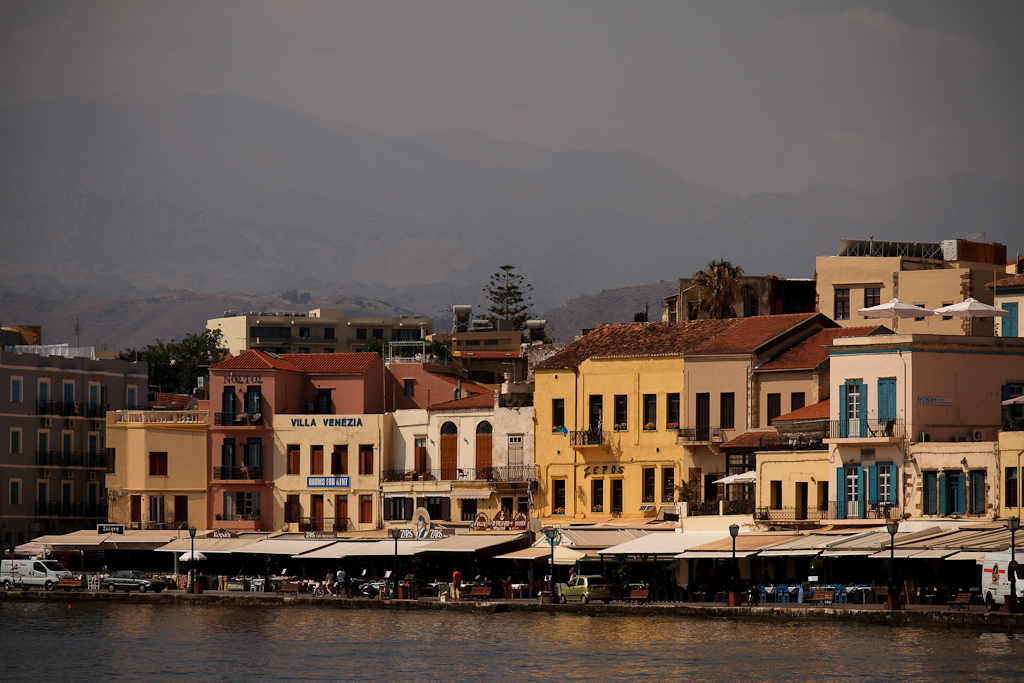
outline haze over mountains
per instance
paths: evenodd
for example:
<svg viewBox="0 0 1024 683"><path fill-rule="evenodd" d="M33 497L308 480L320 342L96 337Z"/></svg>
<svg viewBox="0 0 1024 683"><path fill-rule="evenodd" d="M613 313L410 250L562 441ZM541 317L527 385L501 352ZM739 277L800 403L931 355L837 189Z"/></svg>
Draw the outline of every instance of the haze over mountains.
<svg viewBox="0 0 1024 683"><path fill-rule="evenodd" d="M484 304L482 286L499 265L513 263L533 286L536 312L556 307L569 298L610 288L685 277L714 258L727 258L751 273L811 278L815 255L835 253L842 237L934 241L985 232L985 241L1006 243L1011 254L1024 249L1024 186L973 175L911 179L874 198L834 186L816 185L796 194L759 194L741 198L690 183L664 166L634 152L554 152L533 146L503 142L467 128L413 138L391 138L339 123L318 120L278 107L230 95L159 96L125 102L67 98L0 108L0 290L61 303L75 296L142 298L177 289L268 297L289 289L312 292L315 298L345 296L370 298L438 318L450 302Z"/></svg>

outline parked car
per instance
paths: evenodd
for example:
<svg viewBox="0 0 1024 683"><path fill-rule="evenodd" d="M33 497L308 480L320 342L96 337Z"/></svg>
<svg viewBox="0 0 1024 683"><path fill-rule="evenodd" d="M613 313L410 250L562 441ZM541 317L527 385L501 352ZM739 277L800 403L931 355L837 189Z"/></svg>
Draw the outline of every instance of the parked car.
<svg viewBox="0 0 1024 683"><path fill-rule="evenodd" d="M145 572L124 570L114 572L102 578L100 586L113 593L119 590L129 591L138 590L141 594L150 591L158 593L167 587L163 580L157 579Z"/></svg>
<svg viewBox="0 0 1024 683"><path fill-rule="evenodd" d="M603 600L607 605L611 600L611 592L609 584L603 576L597 575L585 575L572 578L566 586L562 588L560 600L563 604L571 600L578 600L583 604L596 600Z"/></svg>

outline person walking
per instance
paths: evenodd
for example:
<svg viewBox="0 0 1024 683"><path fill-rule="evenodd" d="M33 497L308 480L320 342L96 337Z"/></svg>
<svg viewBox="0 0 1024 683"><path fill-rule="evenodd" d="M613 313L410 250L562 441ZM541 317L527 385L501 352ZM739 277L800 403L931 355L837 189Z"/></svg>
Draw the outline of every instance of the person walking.
<svg viewBox="0 0 1024 683"><path fill-rule="evenodd" d="M338 586L338 594L343 597L347 597L346 576L345 570L339 567L336 574L336 578Z"/></svg>
<svg viewBox="0 0 1024 683"><path fill-rule="evenodd" d="M336 578L334 573L328 570L325 580L326 588L328 592L331 596L334 596L336 591Z"/></svg>
<svg viewBox="0 0 1024 683"><path fill-rule="evenodd" d="M452 597L455 601L461 599L461 589L462 575L460 571L456 569L453 573L452 578Z"/></svg>

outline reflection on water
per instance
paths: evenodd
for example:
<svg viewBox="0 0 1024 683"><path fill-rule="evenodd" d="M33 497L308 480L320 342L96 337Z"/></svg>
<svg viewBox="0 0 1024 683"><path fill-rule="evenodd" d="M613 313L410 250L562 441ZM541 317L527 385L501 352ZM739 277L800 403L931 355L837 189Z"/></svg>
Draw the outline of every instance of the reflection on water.
<svg viewBox="0 0 1024 683"><path fill-rule="evenodd" d="M561 614L479 614L335 609L313 606L279 608L75 603L69 606L44 603L0 603L0 647L4 679L41 681L108 680L165 680L187 676L195 680L447 680L468 681L669 679L695 681L876 681L1021 680L1024 669L1024 640L1021 636L930 628L867 626L826 622L760 622L704 618L588 616Z"/></svg>

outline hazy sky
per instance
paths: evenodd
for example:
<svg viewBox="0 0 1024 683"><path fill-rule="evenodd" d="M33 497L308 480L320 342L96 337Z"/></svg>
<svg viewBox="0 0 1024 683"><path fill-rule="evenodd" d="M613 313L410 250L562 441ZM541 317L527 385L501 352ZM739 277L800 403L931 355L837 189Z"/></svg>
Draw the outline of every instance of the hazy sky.
<svg viewBox="0 0 1024 683"><path fill-rule="evenodd" d="M233 93L394 135L436 132L465 124L507 141L532 143L556 150L636 150L662 162L687 179L738 194L797 190L817 182L839 183L864 192L879 192L911 175L971 172L1024 182L1024 2L940 2L936 0L887 2L798 1L532 2L285 2L230 1L90 2L0 2L0 105L65 96L118 96L151 89L205 93Z"/></svg>

